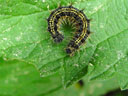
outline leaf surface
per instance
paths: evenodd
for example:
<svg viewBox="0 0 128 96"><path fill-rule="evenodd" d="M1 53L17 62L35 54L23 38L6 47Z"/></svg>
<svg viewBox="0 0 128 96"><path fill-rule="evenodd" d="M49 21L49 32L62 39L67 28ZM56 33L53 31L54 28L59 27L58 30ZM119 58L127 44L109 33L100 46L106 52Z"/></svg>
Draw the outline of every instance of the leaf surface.
<svg viewBox="0 0 128 96"><path fill-rule="evenodd" d="M72 0L73 6L79 9L85 9L84 12L88 18L92 19L91 24L90 30L93 32L83 46L81 46L79 51L74 54L76 56L70 57L65 53L64 49L67 45L67 43L63 42L60 44L55 44L51 38L50 34L47 30L47 22L45 19L50 15L50 11L56 9L59 3L64 6L69 5L70 0L65 1L61 0L61 3L59 0L53 1L55 0L32 0L28 1L24 0L0 0L0 57L4 59L4 61L10 60L15 61L15 59L22 62L24 61L28 64L33 64L40 72L42 77L50 75L60 71L61 75L63 78L63 83L66 87L70 85L75 81L78 80L89 72L88 69L88 63L95 68L91 72L90 79L107 79L111 78L116 75L119 81L119 83L122 89L126 89L128 79L127 81L125 78L125 83L121 83L123 79L124 74L120 76L119 74L122 74L123 67L127 65L128 51L128 1L126 0L82 0L80 1L76 0ZM119 66L122 64L123 66Z"/></svg>

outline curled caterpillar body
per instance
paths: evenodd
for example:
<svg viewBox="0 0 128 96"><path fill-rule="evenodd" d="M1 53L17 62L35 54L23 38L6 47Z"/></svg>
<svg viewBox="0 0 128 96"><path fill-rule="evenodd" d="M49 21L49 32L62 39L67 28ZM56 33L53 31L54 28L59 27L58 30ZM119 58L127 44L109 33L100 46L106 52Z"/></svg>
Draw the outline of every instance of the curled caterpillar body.
<svg viewBox="0 0 128 96"><path fill-rule="evenodd" d="M74 36L67 46L65 50L67 51L65 52L71 56L71 54L72 56L74 52L78 49L79 49L80 45L84 43L90 33L89 24L89 19L87 19L86 15L82 12L84 11L78 10L79 9L72 7L74 6L67 6L63 7L60 7L53 11L50 15L48 19L48 30L51 34L51 35L54 40L54 42L59 43L63 41L64 37L60 31L60 24L65 20L63 19L68 20L75 26L76 31L75 29L75 34Z"/></svg>

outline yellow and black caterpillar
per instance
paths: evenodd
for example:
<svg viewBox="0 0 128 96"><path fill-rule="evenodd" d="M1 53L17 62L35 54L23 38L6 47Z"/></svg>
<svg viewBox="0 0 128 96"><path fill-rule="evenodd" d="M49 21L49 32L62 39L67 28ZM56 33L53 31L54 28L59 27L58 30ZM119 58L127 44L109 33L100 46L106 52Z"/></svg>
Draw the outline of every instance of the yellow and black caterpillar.
<svg viewBox="0 0 128 96"><path fill-rule="evenodd" d="M75 34L74 36L67 46L66 50L65 48L66 53L70 55L70 56L73 55L74 52L78 49L79 49L80 45L83 44L89 35L90 33L90 21L83 12L82 10L78 10L78 9L70 5L71 6L60 7L56 9L53 11L52 12L47 20L48 20L48 30L51 34L51 35L54 40L54 42L59 43L63 41L64 37L60 31L60 24L62 23L63 19L66 19L72 22L72 24L73 22L75 27L76 31L75 29Z"/></svg>

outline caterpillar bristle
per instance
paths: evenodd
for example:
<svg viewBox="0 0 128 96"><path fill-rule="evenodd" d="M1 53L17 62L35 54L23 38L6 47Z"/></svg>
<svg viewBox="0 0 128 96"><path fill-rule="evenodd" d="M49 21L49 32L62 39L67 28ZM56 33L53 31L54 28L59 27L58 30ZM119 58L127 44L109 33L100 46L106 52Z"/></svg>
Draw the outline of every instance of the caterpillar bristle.
<svg viewBox="0 0 128 96"><path fill-rule="evenodd" d="M87 20L90 24L90 21L92 21L92 19L87 19Z"/></svg>
<svg viewBox="0 0 128 96"><path fill-rule="evenodd" d="M86 9L84 8L79 11L83 13L83 11Z"/></svg>
<svg viewBox="0 0 128 96"><path fill-rule="evenodd" d="M69 7L69 8L72 7L73 7L73 2L71 0Z"/></svg>
<svg viewBox="0 0 128 96"><path fill-rule="evenodd" d="M47 18L44 19L47 21L49 21L49 19Z"/></svg>
<svg viewBox="0 0 128 96"><path fill-rule="evenodd" d="M58 4L58 8L61 8L62 6L60 1Z"/></svg>
<svg viewBox="0 0 128 96"><path fill-rule="evenodd" d="M58 6L58 9L57 9L53 11L51 11L51 15L50 13L49 19L45 19L48 21L48 29L46 29L50 32L53 39L55 43L61 43L64 38L64 36L62 34L63 31L61 29L62 24L65 24L70 25L73 30L74 30L76 31L71 33L75 36L68 36L68 39L66 36L66 40L69 40L69 44L68 42L67 46L65 50L66 52L69 56L73 56L75 52L75 51L79 50L79 47L85 43L85 41L90 34L91 34L90 29L90 23L91 19L87 19L87 18L84 13L84 9L80 10L76 8L72 7L73 3L71 2L69 6L61 7L60 3Z"/></svg>
<svg viewBox="0 0 128 96"><path fill-rule="evenodd" d="M95 32L89 31L91 33L89 35L94 33Z"/></svg>

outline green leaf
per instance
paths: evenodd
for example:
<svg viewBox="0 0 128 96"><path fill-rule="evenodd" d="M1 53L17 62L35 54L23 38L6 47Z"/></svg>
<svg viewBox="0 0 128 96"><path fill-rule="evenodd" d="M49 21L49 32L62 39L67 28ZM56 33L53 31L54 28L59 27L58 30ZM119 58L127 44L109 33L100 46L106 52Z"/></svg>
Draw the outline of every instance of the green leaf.
<svg viewBox="0 0 128 96"><path fill-rule="evenodd" d="M49 77L43 78L41 78L38 71L36 70L35 70L34 66L31 65L20 61L15 60L13 61L6 61L6 62L1 59L0 58L1 63L0 61L0 95L2 96L6 95L4 96L37 96L41 94L44 96L46 94L50 94L50 92L55 91L61 88L62 86L60 76L56 74Z"/></svg>
<svg viewBox="0 0 128 96"><path fill-rule="evenodd" d="M94 66L94 70L92 72L90 80L91 79L106 79L111 78L115 75L116 75L119 82L120 86L122 89L126 89L127 88L123 86L127 86L127 81L126 77L124 81L123 77L124 74L120 75L121 69L123 72L123 73L125 72L123 66L128 66L126 65L127 63L125 62L128 62L128 24L128 20L127 18L128 14L127 9L128 11L128 5L125 3L128 3L128 1L126 0L119 0L121 1L112 0L110 3L109 0L108 0L106 4L105 3L106 7L105 8L98 11L98 14L93 15L99 19L97 19L98 24L96 29L97 31L97 35L95 34L94 38L96 37L99 42L100 39L104 39L98 43L96 44L96 48L92 57L92 60L89 62ZM103 31L102 29L101 27L103 27ZM97 38L100 37L102 38ZM101 36L98 36L99 35Z"/></svg>
<svg viewBox="0 0 128 96"><path fill-rule="evenodd" d="M102 81L94 81L88 82L86 76L84 79L83 77L84 86L82 87L80 87L79 83L76 84L67 89L63 89L61 82L60 76L57 74L43 78L41 78L37 70L35 70L35 67L34 67L30 64L16 60L10 61L5 61L0 58L0 96L71 96L71 95L75 96L79 96L82 94L87 96L91 96L93 95L98 96L102 94L104 94L111 90L118 88L118 86L117 81L113 79ZM110 85L114 84L113 85L113 86Z"/></svg>
<svg viewBox="0 0 128 96"><path fill-rule="evenodd" d="M73 6L79 9L85 9L84 12L87 16L87 17L92 19L91 24L90 30L93 32L88 39L86 44L81 47L79 52L76 52L75 56L70 57L65 53L64 49L68 43L64 42L60 44L55 44L51 38L50 34L47 30L47 22L45 19L50 15L50 11L56 9L58 6L60 4L64 6L71 4L71 0L55 0L28 0L30 1L23 0L0 0L0 56L5 60L3 61L12 60L13 63L14 58L20 62L25 62L28 64L33 64L40 72L42 77L44 77L55 73L59 71L63 78L63 82L66 87L70 85L75 81L80 79L80 78L88 73L88 65L90 62L89 66L93 66L94 68L91 73L90 79L106 79L111 78L116 75L119 81L120 85L122 89L127 88L127 82L120 84L124 80L122 75L120 78L120 70L124 68L121 65L118 70L119 61L120 63L125 66L126 62L121 59L128 59L128 18L128 1L126 0L84 0L79 1L77 0L72 0Z"/></svg>
<svg viewBox="0 0 128 96"><path fill-rule="evenodd" d="M128 58L125 57L121 59L120 60L116 65L115 67L116 69L116 74L118 81L119 79L119 83L120 85L122 90L128 89L128 79L127 81L128 75L127 76L128 68Z"/></svg>
<svg viewBox="0 0 128 96"><path fill-rule="evenodd" d="M114 79L107 80L101 81L94 81L88 82L85 77L83 80L84 81L84 85L83 87L79 87L78 84L76 84L64 90L65 89L61 88L60 89L55 91L51 93L46 95L47 96L73 96L71 95L76 96L82 96L80 95L85 96L100 96L105 94L110 91L117 89L119 86L117 85L117 81ZM112 85L114 86L111 86Z"/></svg>

